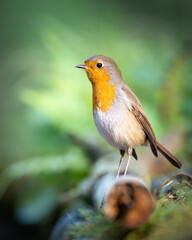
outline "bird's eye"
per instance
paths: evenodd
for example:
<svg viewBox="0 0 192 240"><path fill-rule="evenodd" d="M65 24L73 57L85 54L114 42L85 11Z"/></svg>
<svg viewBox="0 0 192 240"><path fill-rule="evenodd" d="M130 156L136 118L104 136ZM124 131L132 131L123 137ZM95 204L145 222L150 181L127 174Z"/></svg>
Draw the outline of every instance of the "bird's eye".
<svg viewBox="0 0 192 240"><path fill-rule="evenodd" d="M97 65L97 68L100 68L104 65L101 63L97 63L96 67Z"/></svg>

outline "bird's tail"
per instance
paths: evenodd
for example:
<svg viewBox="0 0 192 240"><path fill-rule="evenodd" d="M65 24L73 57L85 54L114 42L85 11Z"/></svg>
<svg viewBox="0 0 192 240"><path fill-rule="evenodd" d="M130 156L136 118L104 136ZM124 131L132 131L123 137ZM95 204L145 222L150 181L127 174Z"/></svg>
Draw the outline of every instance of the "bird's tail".
<svg viewBox="0 0 192 240"><path fill-rule="evenodd" d="M157 149L158 149L165 158L167 158L168 161L173 165L178 168L181 168L182 167L182 163L171 153L158 141L156 140Z"/></svg>

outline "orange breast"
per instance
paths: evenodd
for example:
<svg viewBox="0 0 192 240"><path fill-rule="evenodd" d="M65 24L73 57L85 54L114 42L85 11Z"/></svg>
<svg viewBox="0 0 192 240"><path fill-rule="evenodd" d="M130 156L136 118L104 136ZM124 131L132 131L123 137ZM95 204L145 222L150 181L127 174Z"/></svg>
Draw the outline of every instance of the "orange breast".
<svg viewBox="0 0 192 240"><path fill-rule="evenodd" d="M99 69L91 68L87 70L86 71L86 72L91 83L92 83L93 93L93 110L97 110L98 107L102 112L107 112L105 111L109 110L115 99L116 95L116 85L112 84L111 80L110 79L110 74L104 69ZM97 64L92 62L93 65ZM87 63L87 66L89 66L89 63Z"/></svg>
<svg viewBox="0 0 192 240"><path fill-rule="evenodd" d="M100 82L95 85L93 85L93 110L95 110L98 108L103 112L105 112L110 109L111 105L112 105L114 100L115 100L115 87L114 85L110 85L105 82Z"/></svg>

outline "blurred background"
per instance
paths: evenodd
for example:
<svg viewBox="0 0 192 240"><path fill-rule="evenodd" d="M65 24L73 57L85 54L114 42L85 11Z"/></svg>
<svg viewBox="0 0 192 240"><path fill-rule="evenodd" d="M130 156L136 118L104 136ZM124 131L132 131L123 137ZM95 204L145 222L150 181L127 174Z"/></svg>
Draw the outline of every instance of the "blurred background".
<svg viewBox="0 0 192 240"><path fill-rule="evenodd" d="M1 138L0 151L0 239L37 239L48 239L53 224L63 209L58 204L58 196L76 187L89 173L94 162L106 153L118 152L103 141L97 131L93 121L92 112L91 86L85 73L73 66L83 63L85 59L92 55L99 54L105 55L114 59L121 70L125 81L140 99L155 131L157 138L164 139L173 132L177 138L184 135L184 139L175 151L185 168L190 168L192 152L192 49L192 16L191 12L192 4L190 0L135 1L131 0L107 1L100 0L93 2L86 0L78 1L60 0L52 1L48 0L30 1L23 0L11 1L0 0L0 133ZM116 168L119 160L119 155L115 155ZM139 152L139 159L142 159L143 147Z"/></svg>

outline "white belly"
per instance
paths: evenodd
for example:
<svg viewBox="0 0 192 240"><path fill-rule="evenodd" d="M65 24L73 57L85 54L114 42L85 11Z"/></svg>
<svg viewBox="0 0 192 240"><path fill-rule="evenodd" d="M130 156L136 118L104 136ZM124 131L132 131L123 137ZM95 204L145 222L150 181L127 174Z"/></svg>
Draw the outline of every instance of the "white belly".
<svg viewBox="0 0 192 240"><path fill-rule="evenodd" d="M119 149L123 150L128 148L131 147L133 148L140 145L144 145L146 141L146 136L141 126L134 116L129 110L127 106L123 104L119 104L115 103L117 104L113 104L111 108L107 111L106 112L102 112L98 109L99 110L93 112L94 120L97 128L102 137L111 145Z"/></svg>

